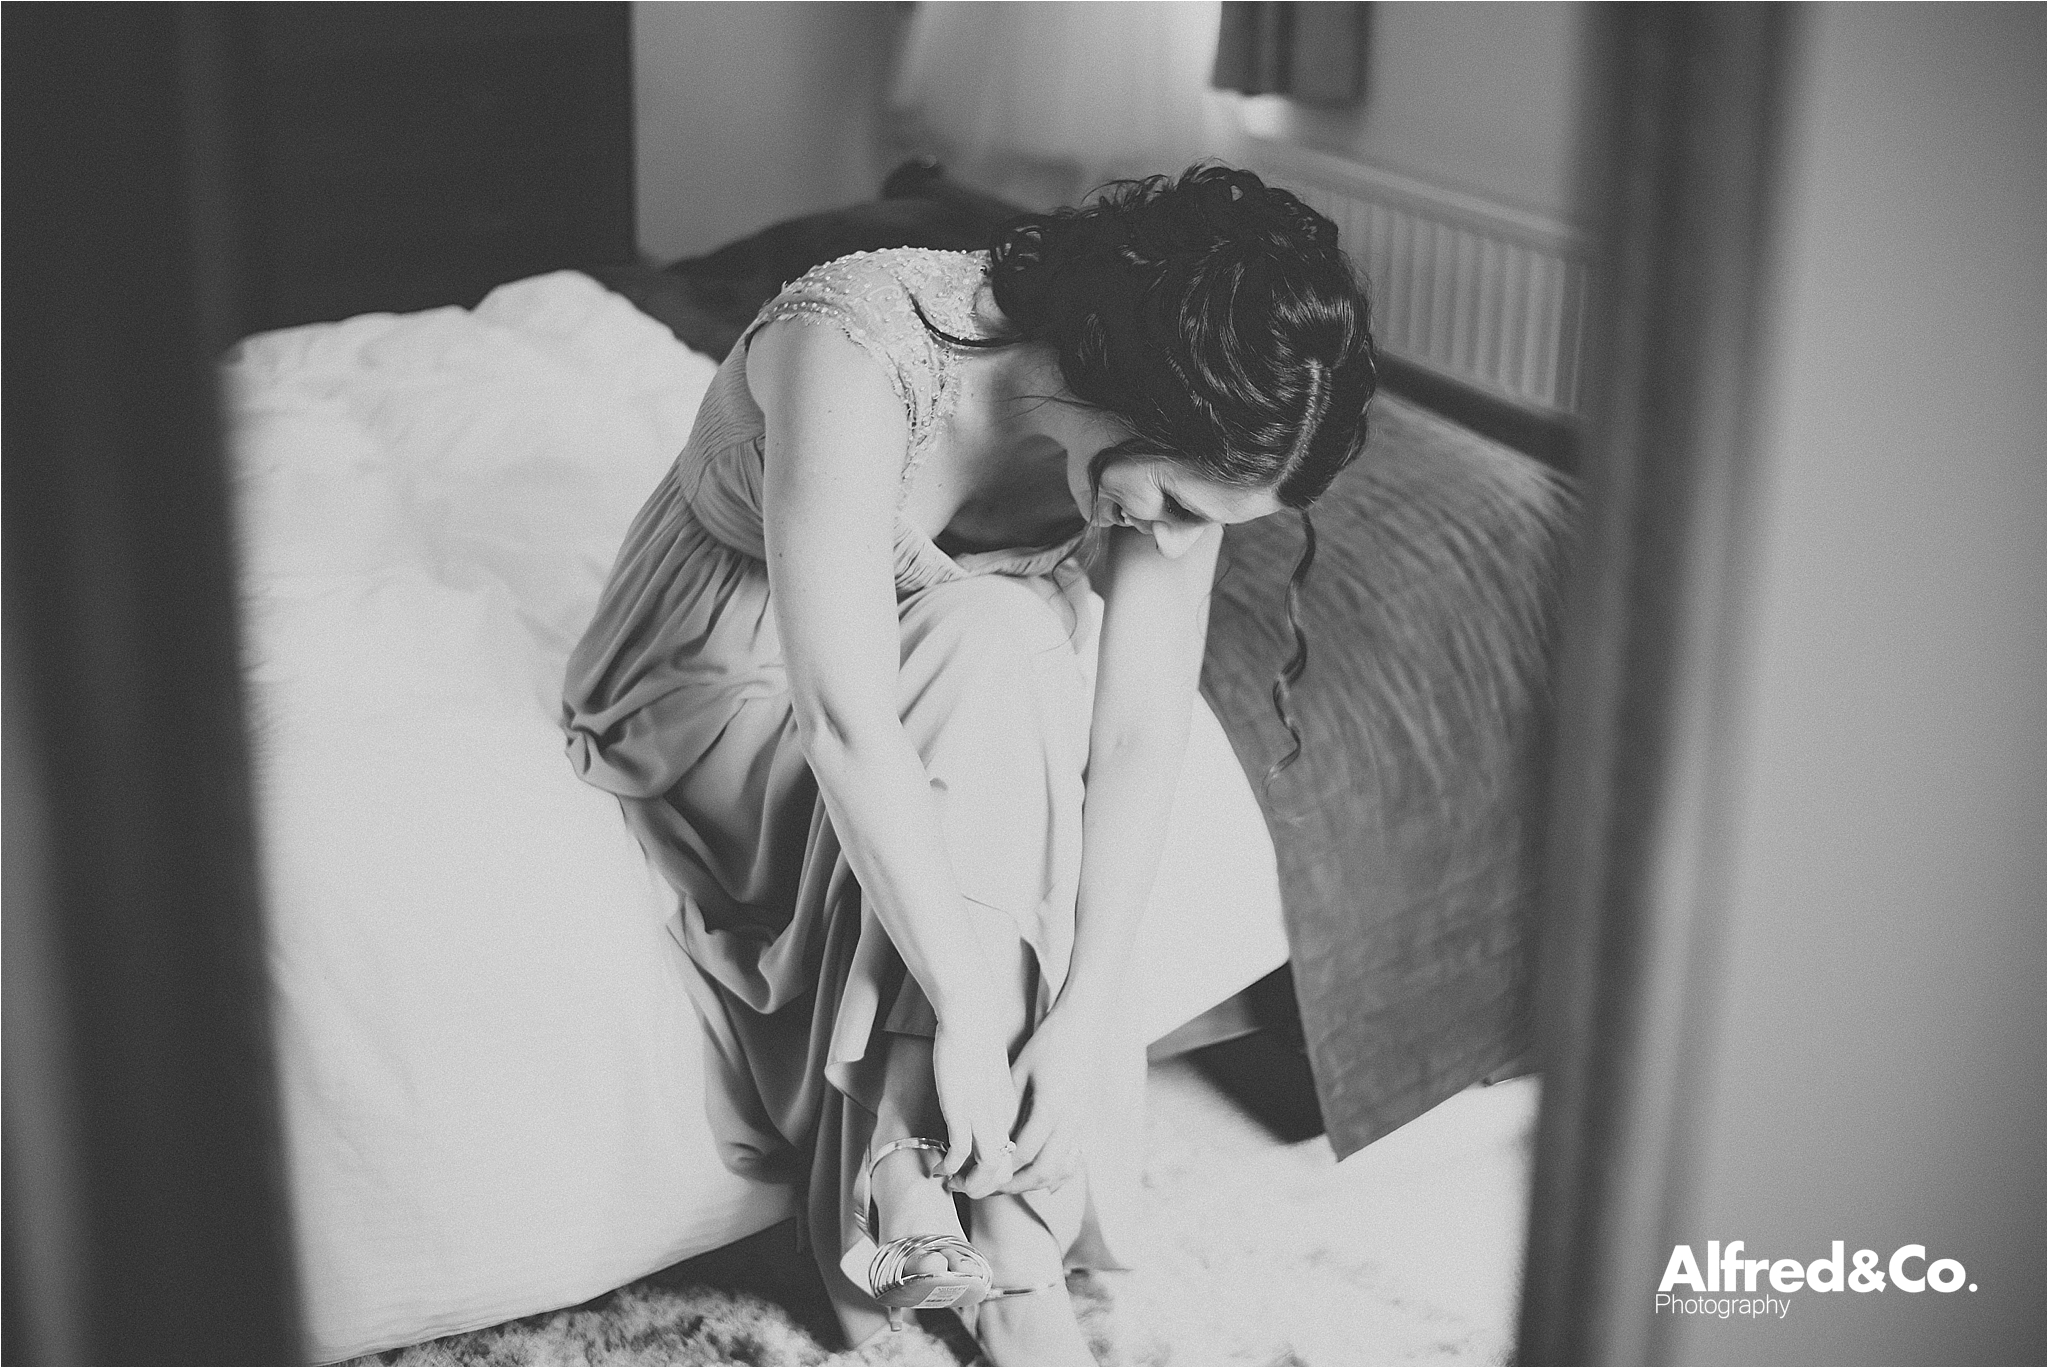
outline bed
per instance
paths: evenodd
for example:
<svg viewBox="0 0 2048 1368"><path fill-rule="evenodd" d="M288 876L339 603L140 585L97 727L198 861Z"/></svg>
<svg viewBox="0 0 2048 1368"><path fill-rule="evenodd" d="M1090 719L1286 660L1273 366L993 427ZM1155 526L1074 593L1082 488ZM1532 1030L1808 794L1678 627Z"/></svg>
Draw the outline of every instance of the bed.
<svg viewBox="0 0 2048 1368"><path fill-rule="evenodd" d="M782 1219L792 1194L724 1171L706 1118L701 1037L669 926L677 898L649 869L609 796L577 782L563 757L558 719L562 670L632 513L681 444L714 364L586 275L563 271L504 285L473 308L375 315L266 333L240 343L226 363L243 552L248 667L289 1160L311 1353L329 1360L573 1303ZM1286 947L1271 845L1221 872L1196 850L1246 847L1242 832L1264 830L1247 786L1222 782L1234 760L1223 732L1208 715L1199 721L1184 799L1146 930L1141 1019L1152 1040L1284 963Z"/></svg>
<svg viewBox="0 0 2048 1368"><path fill-rule="evenodd" d="M272 251L273 328L235 346L223 367L243 565L244 625L276 1030L307 1353L329 1361L572 1304L775 1223L794 1210L790 1191L738 1178L720 1165L705 1110L703 1043L669 926L676 898L648 868L609 796L576 782L560 750L560 676L630 517L681 445L718 355L779 282L844 251L889 245L974 246L1006 210L913 163L868 204L786 224L669 268L597 250L551 221L546 242L450 197L447 219L490 234L503 281L484 293L475 251L449 236L438 275L376 243L352 259L324 240L316 273ZM1256 783L1285 744L1266 697L1286 643L1277 609L1299 535L1285 519L1231 530L1214 603L1204 696L1173 840L1252 852L1224 874L1169 849L1141 938L1150 970L1136 981L1147 1037L1164 1039L1247 1000L1240 991L1289 966L1299 999L1280 1008L1312 1073L1321 1122L1341 1157L1514 1059L1524 1049L1530 934L1522 787L1539 717L1549 606L1569 524L1569 489L1540 462L1390 395L1374 416L1373 458L1346 473L1318 511L1323 547L1303 607L1316 654L1294 701L1311 749L1273 785ZM463 12L443 10L363 87L392 18L308 38L288 8L264 19L281 63L344 63L347 73L274 80L273 153L357 121L291 104L306 90L403 97L422 62L442 71ZM535 5L523 46L493 32L490 50L516 57L499 94L524 90L571 30L590 23L589 118L555 93L552 120L615 147L621 20ZM388 111L359 126L398 140L345 161L376 177L418 152ZM623 218L610 172L584 193L610 242ZM326 200L367 204L368 191L321 182ZM296 223L307 206L281 201L268 217ZM478 162L454 142L432 154Z"/></svg>

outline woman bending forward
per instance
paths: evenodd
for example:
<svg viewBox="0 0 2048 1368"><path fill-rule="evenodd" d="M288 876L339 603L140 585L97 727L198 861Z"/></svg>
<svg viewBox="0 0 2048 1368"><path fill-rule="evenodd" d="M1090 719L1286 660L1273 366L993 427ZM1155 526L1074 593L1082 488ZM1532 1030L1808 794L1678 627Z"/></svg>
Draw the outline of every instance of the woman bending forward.
<svg viewBox="0 0 2048 1368"><path fill-rule="evenodd" d="M809 1236L846 1331L858 1343L903 1305L975 1306L975 1334L997 1364L1090 1362L1062 1281L1063 1266L1115 1266L1114 1159L1092 1135L1136 1100L1135 1042L1120 999L1135 929L1159 861L1195 700L1211 583L1223 526L1310 504L1360 448L1374 380L1366 301L1328 221L1248 173L1212 167L1116 188L1090 207L1019 220L984 254L889 250L840 259L791 284L749 327L709 388L688 446L635 521L567 677L568 748L583 778L618 795L640 843L682 896L678 925L718 1068L711 1115L729 1166L805 1189Z"/></svg>

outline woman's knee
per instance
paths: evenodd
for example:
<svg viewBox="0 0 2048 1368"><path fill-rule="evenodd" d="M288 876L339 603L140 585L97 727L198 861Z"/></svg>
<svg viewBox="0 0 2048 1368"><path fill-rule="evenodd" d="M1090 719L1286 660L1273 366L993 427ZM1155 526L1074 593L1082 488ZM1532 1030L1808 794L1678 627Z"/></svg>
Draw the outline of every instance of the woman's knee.
<svg viewBox="0 0 2048 1368"><path fill-rule="evenodd" d="M926 592L925 602L906 604L904 661L898 676L900 718L939 796L940 831L966 897L1024 919L1077 878L1080 818L1091 703L1079 664L1057 617L1032 585L990 577Z"/></svg>
<svg viewBox="0 0 2048 1368"><path fill-rule="evenodd" d="M935 585L904 600L899 610L904 666L933 658L953 667L978 668L1013 675L1044 653L1071 649L1072 628L1062 597L1042 591L1034 582L1001 575L982 575Z"/></svg>
<svg viewBox="0 0 2048 1368"><path fill-rule="evenodd" d="M905 601L900 612L902 655L899 677L900 705L907 724L920 712L934 729L970 720L1012 731L1022 728L1040 730L1076 720L1066 715L1079 711L1079 726L1085 733L1087 698L1074 650L1074 631L1061 597L1044 594L1031 582L991 574L931 587Z"/></svg>

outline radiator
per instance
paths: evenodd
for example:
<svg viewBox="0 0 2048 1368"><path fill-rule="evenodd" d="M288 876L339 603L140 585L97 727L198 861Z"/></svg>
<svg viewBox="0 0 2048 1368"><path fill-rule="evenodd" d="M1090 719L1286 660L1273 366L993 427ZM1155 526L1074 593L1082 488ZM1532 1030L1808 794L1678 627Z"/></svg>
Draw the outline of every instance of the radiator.
<svg viewBox="0 0 2048 1368"><path fill-rule="evenodd" d="M1577 409L1589 278L1587 241L1583 235L1537 216L1371 166L1265 139L1252 139L1247 161L1269 181L1286 187L1338 225L1341 239L1371 283L1376 337L1383 350L1524 405L1568 413Z"/></svg>

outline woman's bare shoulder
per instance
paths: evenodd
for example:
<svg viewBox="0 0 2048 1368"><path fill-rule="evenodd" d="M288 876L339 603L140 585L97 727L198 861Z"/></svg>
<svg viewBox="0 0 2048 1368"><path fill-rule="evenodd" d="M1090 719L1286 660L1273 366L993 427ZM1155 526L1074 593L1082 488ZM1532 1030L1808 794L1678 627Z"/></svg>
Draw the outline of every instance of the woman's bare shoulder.
<svg viewBox="0 0 2048 1368"><path fill-rule="evenodd" d="M763 328L745 360L746 378L765 419L760 503L772 582L784 586L793 568L822 565L849 581L889 581L897 490L909 429L905 411L871 356L841 332L786 322ZM803 602L834 601L830 583L821 583Z"/></svg>
<svg viewBox="0 0 2048 1368"><path fill-rule="evenodd" d="M808 326L798 317L767 320L754 334L745 356L745 379L755 401L774 427L776 419L792 419L800 409L827 423L836 414L863 413L871 423L876 413L885 413L898 420L898 428L907 423L896 378L871 350L841 330ZM891 402L878 406L874 400L885 395Z"/></svg>

